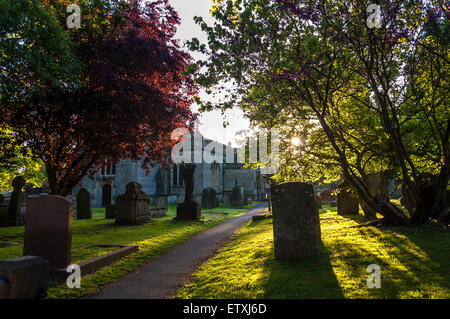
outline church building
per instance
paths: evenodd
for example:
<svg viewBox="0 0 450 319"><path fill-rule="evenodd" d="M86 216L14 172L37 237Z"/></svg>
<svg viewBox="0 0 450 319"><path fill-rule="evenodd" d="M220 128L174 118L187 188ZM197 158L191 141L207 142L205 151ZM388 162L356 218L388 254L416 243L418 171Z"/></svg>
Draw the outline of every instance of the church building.
<svg viewBox="0 0 450 319"><path fill-rule="evenodd" d="M153 203L158 196L168 196L169 203L176 203L184 200L185 189L179 164L169 168L163 169L160 164L150 168L149 174L142 167L142 162L129 159L123 159L119 163L107 165L95 174L93 178L87 176L82 180L81 185L74 188L71 194L76 195L81 187L87 189L91 195L92 207L104 207L109 204L113 204L116 196L124 193L126 185L131 182L137 182L142 185L142 190L150 196ZM246 197L250 200L262 200L264 191L263 180L259 169L244 169L243 164L237 163L237 149L231 149L235 155L233 163L224 160L223 163L207 163L202 156L202 163L197 163L194 176L194 197L200 204L203 189L210 187L215 188L220 202L223 198L224 192L231 191L235 185L244 187ZM231 147L208 139L195 132L194 136L200 137L203 152L206 146L212 142L224 149L223 154L227 154Z"/></svg>

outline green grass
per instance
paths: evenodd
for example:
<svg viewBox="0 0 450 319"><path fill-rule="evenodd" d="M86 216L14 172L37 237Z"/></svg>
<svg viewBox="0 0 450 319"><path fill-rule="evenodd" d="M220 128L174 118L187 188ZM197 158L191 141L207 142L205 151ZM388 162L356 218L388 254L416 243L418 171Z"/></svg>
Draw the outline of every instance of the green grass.
<svg viewBox="0 0 450 319"><path fill-rule="evenodd" d="M421 227L408 228L400 227L388 229L380 229L372 227L352 227L364 222L363 216L338 216L334 208L327 207L321 211L322 246L320 256L308 258L300 261L278 261L274 259L272 221L268 219L249 223L237 232L215 257L204 264L196 271L190 283L178 292L177 298L210 298L217 299L240 298L399 298L450 298L450 235L448 227L432 224ZM381 289L368 289L366 268L369 264L378 264L381 268Z"/></svg>
<svg viewBox="0 0 450 319"><path fill-rule="evenodd" d="M167 217L155 219L146 224L138 226L121 226L115 225L113 220L106 220L104 209L93 209L93 220L73 220L72 249L72 263L77 263L109 252L118 248L102 248L98 247L87 249L82 247L92 244L134 244L139 246L139 251L130 255L111 265L103 268L93 274L82 277L81 289L67 289L64 278L50 277L49 282L48 298L76 298L95 292L99 287L112 282L143 265L193 236L223 221L244 213L259 202L254 202L250 205L236 208L220 207L212 209L202 209L202 212L229 212L228 216L220 215L207 215L208 219L212 216L215 220L205 223L194 221L190 222L172 221L176 213L176 205L169 205ZM0 242L15 242L23 244L24 226L0 228ZM23 245L1 245L0 250L0 260L22 256Z"/></svg>

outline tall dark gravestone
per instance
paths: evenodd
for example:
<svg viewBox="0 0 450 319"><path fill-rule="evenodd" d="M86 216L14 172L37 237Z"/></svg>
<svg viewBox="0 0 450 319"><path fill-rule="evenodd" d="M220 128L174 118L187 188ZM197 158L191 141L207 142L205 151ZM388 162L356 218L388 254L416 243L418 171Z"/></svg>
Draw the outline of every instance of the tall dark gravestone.
<svg viewBox="0 0 450 319"><path fill-rule="evenodd" d="M7 214L4 216L0 216L0 226L18 226L24 224L24 218L21 213L22 204L23 200L23 192L22 190L25 185L25 179L21 176L17 176L12 182L13 190L7 210Z"/></svg>
<svg viewBox="0 0 450 319"><path fill-rule="evenodd" d="M115 224L130 225L137 225L146 223L151 220L150 211L150 196L143 192L140 184L136 182L133 182L126 185L126 190L125 194L117 196L117 204Z"/></svg>
<svg viewBox="0 0 450 319"><path fill-rule="evenodd" d="M185 220L183 221L192 220L196 220L201 218L201 208L199 204L193 199L194 181L194 174L196 166L195 164L186 164L182 163L181 166L181 171L185 187L185 195L184 202L177 204L177 215L174 220Z"/></svg>
<svg viewBox="0 0 450 319"><path fill-rule="evenodd" d="M219 205L216 192L213 188L209 187L204 189L202 195L202 207L205 208L215 208L219 206Z"/></svg>
<svg viewBox="0 0 450 319"><path fill-rule="evenodd" d="M51 268L65 268L70 264L71 258L72 227L73 215L73 202L63 197L51 195L49 196L43 196L29 200L27 206L23 255L36 256L42 257L49 262Z"/></svg>
<svg viewBox="0 0 450 319"><path fill-rule="evenodd" d="M114 219L116 216L117 205L110 204L106 206L105 211L105 219Z"/></svg>
<svg viewBox="0 0 450 319"><path fill-rule="evenodd" d="M92 217L91 200L89 192L84 188L81 188L78 193L77 196L77 200L76 204L77 210L77 219L81 220L84 219L91 219Z"/></svg>
<svg viewBox="0 0 450 319"><path fill-rule="evenodd" d="M247 205L247 200L246 200L244 187L240 186L235 186L232 191L231 198L231 206L238 207Z"/></svg>
<svg viewBox="0 0 450 319"><path fill-rule="evenodd" d="M274 250L276 259L282 260L299 259L311 256L318 255L321 241L321 234L319 216L315 201L313 185L302 183L286 183L272 187L273 228L274 236Z"/></svg>

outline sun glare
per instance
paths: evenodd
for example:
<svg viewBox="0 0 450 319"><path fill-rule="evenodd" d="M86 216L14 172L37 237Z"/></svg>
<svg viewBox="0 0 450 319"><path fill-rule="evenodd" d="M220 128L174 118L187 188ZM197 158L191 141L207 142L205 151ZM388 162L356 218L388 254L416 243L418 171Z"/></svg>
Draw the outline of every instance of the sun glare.
<svg viewBox="0 0 450 319"><path fill-rule="evenodd" d="M291 143L292 145L297 147L300 146L301 142L300 138L296 137L294 137L291 139Z"/></svg>

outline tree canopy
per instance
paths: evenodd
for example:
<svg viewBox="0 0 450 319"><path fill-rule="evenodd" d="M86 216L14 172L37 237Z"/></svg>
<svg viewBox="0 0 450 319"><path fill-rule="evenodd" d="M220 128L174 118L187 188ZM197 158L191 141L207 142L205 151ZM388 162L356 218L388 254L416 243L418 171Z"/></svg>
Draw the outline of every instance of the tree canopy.
<svg viewBox="0 0 450 319"><path fill-rule="evenodd" d="M382 20L380 28L369 28L368 0L340 1L243 0L239 1L218 1L211 12L217 23L210 27L199 17L197 21L208 35L208 47L195 39L190 42L191 49L205 53L210 58L197 64L197 81L211 91L229 77L235 81L236 89L230 91L229 99L218 104L204 103L202 109L223 108L239 105L256 126L280 128L285 141L281 147L282 169L278 176L279 180L293 179L314 180L324 175L329 178L343 177L367 205L384 216L387 223L394 224L423 223L432 218L440 218L445 212L444 196L449 176L449 134L450 110L448 106L449 53L448 48L448 10L438 1L384 1L380 6ZM370 191L368 174L386 172L401 179L403 190L412 200L408 208L410 219L385 196L379 196ZM293 149L289 142L291 136L302 136L303 147Z"/></svg>
<svg viewBox="0 0 450 319"><path fill-rule="evenodd" d="M67 195L84 176L92 174L107 161L113 162L125 157L143 160L144 166L164 163L165 147L171 145L170 133L177 127L192 127L197 116L191 112L190 106L197 91L196 85L184 72L191 61L189 54L183 51L173 38L179 21L178 15L166 1L145 2L136 0L124 1L99 0L95 1L82 0L77 3L81 7L82 23L79 29L63 29L61 36L67 43L66 48L76 67L69 78L57 80L60 86L38 85L42 95L41 99L29 98L18 101L6 99L1 103L0 125L8 124L14 136L14 146L27 147L36 158L41 159L45 164L49 185L53 194ZM33 1L47 19L56 22L54 26L59 32L65 26L67 17L66 8L67 0ZM35 25L32 31L25 33L23 37L34 44L47 30L44 25ZM55 56L54 68L62 72L67 66ZM51 50L44 47L37 53L44 59L47 54L54 56ZM7 6L6 16L15 15L14 6ZM30 70L20 70L24 77L29 76ZM11 60L15 59L15 52L10 52ZM55 46L61 46L60 41L55 41ZM27 12L23 14L28 19Z"/></svg>

